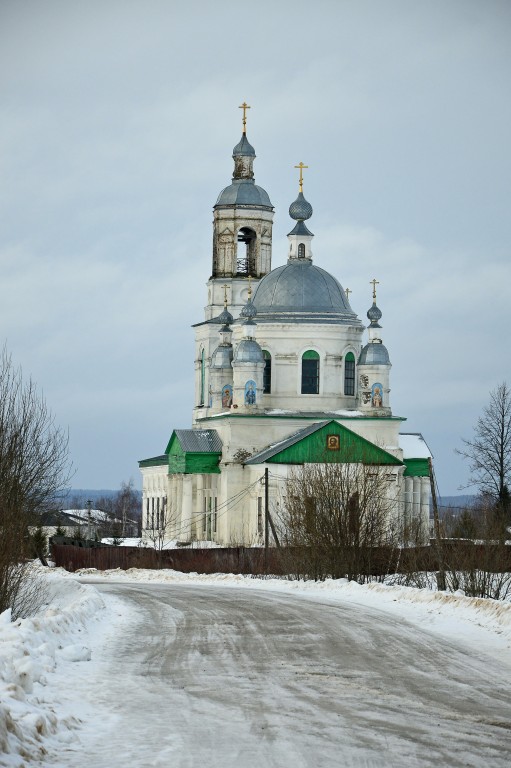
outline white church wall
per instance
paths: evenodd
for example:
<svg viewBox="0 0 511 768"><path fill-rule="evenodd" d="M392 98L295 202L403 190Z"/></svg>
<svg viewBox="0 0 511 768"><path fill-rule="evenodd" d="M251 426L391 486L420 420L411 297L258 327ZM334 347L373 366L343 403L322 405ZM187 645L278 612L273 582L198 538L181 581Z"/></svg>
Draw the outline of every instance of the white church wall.
<svg viewBox="0 0 511 768"><path fill-rule="evenodd" d="M361 332L359 328L349 326L310 324L257 323L256 315L255 340L272 355L272 370L271 393L264 395L263 403L265 407L304 411L327 410L336 410L342 408L356 408L356 396L345 396L343 359L346 351L353 351L357 357L361 348ZM319 394L301 394L302 356L308 349L318 352L320 359ZM233 346L240 339L240 328L235 325L233 329Z"/></svg>

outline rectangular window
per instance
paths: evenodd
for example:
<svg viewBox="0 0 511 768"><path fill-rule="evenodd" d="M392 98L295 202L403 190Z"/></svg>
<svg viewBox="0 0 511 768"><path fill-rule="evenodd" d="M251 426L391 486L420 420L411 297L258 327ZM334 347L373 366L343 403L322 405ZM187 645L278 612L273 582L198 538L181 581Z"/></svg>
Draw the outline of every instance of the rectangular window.
<svg viewBox="0 0 511 768"><path fill-rule="evenodd" d="M272 364L271 357L270 353L263 349L263 351L265 366L263 373L263 393L267 394L271 393L271 370Z"/></svg>
<svg viewBox="0 0 511 768"><path fill-rule="evenodd" d="M355 395L355 361L353 353L347 353L345 361L345 369L344 394L350 396Z"/></svg>
<svg viewBox="0 0 511 768"><path fill-rule="evenodd" d="M302 359L302 385L301 390L302 394L319 394L319 359Z"/></svg>
<svg viewBox="0 0 511 768"><path fill-rule="evenodd" d="M213 530L216 535L217 529L217 497L215 497L214 500L214 507L213 526Z"/></svg>

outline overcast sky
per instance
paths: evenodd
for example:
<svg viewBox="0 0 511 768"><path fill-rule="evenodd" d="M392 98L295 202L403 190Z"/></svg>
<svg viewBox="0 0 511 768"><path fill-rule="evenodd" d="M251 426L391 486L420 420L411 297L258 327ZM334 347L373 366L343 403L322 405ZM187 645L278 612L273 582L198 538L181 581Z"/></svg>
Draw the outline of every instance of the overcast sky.
<svg viewBox="0 0 511 768"><path fill-rule="evenodd" d="M14 359L38 383L59 424L69 428L75 487L114 488L131 477L140 485L137 460L162 453L173 428L191 426L194 350L191 324L202 320L211 265L212 206L232 175L232 149L241 136L241 102L249 102L248 137L256 150L255 181L266 189L275 207L273 267L283 264L287 257L288 207L297 194L296 162L306 162L305 195L313 206L314 260L353 291L349 301L362 320L371 304L371 278L377 277L384 340L391 357L391 403L394 414L408 417L402 431L421 431L433 452L441 494L453 494L467 481L468 468L454 450L471 431L494 386L511 378L509 330L511 153L511 4L505 0L352 0L260 0L256 3L196 0L79 0L0 0L0 333Z"/></svg>

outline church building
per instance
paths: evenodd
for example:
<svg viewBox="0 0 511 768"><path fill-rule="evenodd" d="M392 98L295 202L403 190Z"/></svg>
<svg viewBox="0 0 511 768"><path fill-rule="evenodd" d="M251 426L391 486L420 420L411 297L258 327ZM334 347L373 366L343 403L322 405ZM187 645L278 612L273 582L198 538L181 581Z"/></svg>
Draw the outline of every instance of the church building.
<svg viewBox="0 0 511 768"><path fill-rule="evenodd" d="M314 210L303 194L303 163L299 163L299 192L288 211L291 218L288 253L275 254L280 265L272 269L272 228L274 209L267 192L254 181L255 152L246 135L246 108L243 104L243 135L233 151L234 169L231 183L221 191L214 206L212 261L204 318L195 324L195 404L189 427L173 429L164 453L138 462L143 476L143 537L154 540L154 536L179 542L211 541L224 546L263 544L266 471L267 467L269 509L274 510L286 497L286 480L300 466L328 461L353 464L363 462L385 468L386 486L392 497L395 518L422 521L427 538L430 500L429 451L422 435L399 433L405 418L393 415L390 397L390 357L382 337L381 312L376 303L376 280L372 280L373 290L367 328L355 313L339 280L314 262L312 246L314 236L308 225Z"/></svg>

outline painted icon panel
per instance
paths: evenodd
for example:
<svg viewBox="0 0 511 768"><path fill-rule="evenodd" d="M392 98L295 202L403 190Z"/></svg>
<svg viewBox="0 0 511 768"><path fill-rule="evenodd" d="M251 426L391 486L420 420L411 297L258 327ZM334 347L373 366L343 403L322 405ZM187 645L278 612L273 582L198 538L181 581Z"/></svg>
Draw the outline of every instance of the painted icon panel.
<svg viewBox="0 0 511 768"><path fill-rule="evenodd" d="M225 384L222 389L222 407L226 408L230 408L232 405L232 386L229 384Z"/></svg>
<svg viewBox="0 0 511 768"><path fill-rule="evenodd" d="M245 405L254 405L256 402L256 384L254 380L248 380L245 385Z"/></svg>
<svg viewBox="0 0 511 768"><path fill-rule="evenodd" d="M383 403L383 388L382 384L377 382L372 385L371 394L371 401L372 407L377 408L382 407Z"/></svg>

